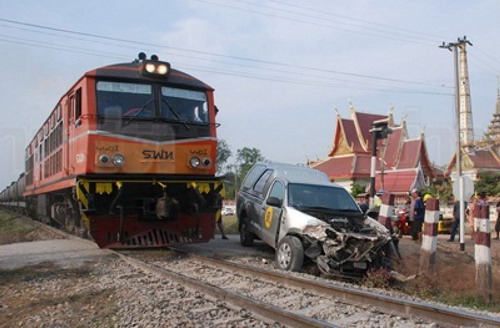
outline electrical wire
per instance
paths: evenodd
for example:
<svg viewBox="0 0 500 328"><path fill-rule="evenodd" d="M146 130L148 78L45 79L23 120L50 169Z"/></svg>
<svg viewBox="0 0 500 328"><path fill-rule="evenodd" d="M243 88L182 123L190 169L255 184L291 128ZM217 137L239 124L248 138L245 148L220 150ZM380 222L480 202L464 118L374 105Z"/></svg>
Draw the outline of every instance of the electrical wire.
<svg viewBox="0 0 500 328"><path fill-rule="evenodd" d="M350 21L355 21L369 25L377 25L388 29L397 30L410 34L417 35L421 35L425 36L432 37L433 42L438 42L443 39L448 39L447 37L437 36L433 34L413 30L399 27L395 27L390 25L383 24L379 22L370 21L352 17L338 14L330 11L326 13L324 10L320 10L310 7L303 6L282 2L284 1L272 0L267 0L274 3L282 4L281 5L307 11L319 13L323 15L338 17Z"/></svg>
<svg viewBox="0 0 500 328"><path fill-rule="evenodd" d="M341 15L330 14L317 10L312 10L309 8L296 5L292 5L277 1L269 1L275 3L296 9L300 9L300 13L294 10L289 10L281 8L268 8L270 9L289 14L298 15L301 17L307 17L324 21L329 22L352 26L363 29L364 30L375 31L383 33L395 34L397 36L410 37L414 40L419 39L423 41L430 41L433 45L441 39L436 37L430 38L423 33L413 32L408 32L408 30L393 28L394 32L386 29L379 28L377 23L364 21ZM262 3L255 3L251 1L243 0L232 0L238 2L255 6L262 7ZM321 14L321 16L304 13L304 10ZM335 19L331 17L338 17L342 20ZM362 24L351 22L353 21L361 22ZM362 32L360 31L352 30L355 32Z"/></svg>
<svg viewBox="0 0 500 328"><path fill-rule="evenodd" d="M415 44L420 44L428 46L431 44L427 42L418 41L414 40L411 41L406 38L386 36L371 32L363 31L364 32L343 27L340 27L329 24L325 24L314 21L309 21L281 15L269 13L264 11L260 11L249 9L244 8L232 5L223 4L207 0L196 0L196 1L204 3L215 6L241 11L248 13L252 13L257 14L264 16L286 20L311 25L338 30L346 32L360 33L369 36L392 40L397 41Z"/></svg>
<svg viewBox="0 0 500 328"><path fill-rule="evenodd" d="M443 93L420 90L398 89L389 89L370 87L366 87L355 85L350 85L334 83L328 83L314 80L294 79L290 77L268 76L260 74L256 75L249 72L238 72L223 70L210 69L205 67L193 66L189 64L184 64L180 63L179 68L183 67L191 70L216 74L266 81L280 82L303 85L316 86L332 88L332 87L383 92L396 93L422 94L444 96L452 96L453 94L441 92ZM124 56L116 53L91 50L87 48L71 47L47 42L22 39L15 40L6 38L2 35L0 35L0 42L7 42L17 44L58 50L102 57L117 59L117 58L124 59Z"/></svg>
<svg viewBox="0 0 500 328"><path fill-rule="evenodd" d="M171 49L185 52L206 55L223 58L233 59L243 61L271 65L318 72L328 73L347 76L398 83L437 87L442 88L443 85L399 79L363 74L334 70L320 68L302 65L291 64L282 62L260 59L237 56L216 53L198 50L169 46L148 42L139 41L120 38L103 35L59 28L7 19L0 17L0 21L16 25L26 26L34 28L62 33L82 36L104 40L140 45L145 46L149 46L167 49Z"/></svg>

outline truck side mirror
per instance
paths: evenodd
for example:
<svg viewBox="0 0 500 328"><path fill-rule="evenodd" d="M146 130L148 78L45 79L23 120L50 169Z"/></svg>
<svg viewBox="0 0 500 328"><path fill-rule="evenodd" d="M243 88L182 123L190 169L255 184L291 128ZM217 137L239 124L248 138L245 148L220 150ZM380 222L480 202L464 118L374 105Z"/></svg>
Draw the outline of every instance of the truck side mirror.
<svg viewBox="0 0 500 328"><path fill-rule="evenodd" d="M282 200L276 197L269 197L267 200L267 205L275 207L281 207L282 205Z"/></svg>

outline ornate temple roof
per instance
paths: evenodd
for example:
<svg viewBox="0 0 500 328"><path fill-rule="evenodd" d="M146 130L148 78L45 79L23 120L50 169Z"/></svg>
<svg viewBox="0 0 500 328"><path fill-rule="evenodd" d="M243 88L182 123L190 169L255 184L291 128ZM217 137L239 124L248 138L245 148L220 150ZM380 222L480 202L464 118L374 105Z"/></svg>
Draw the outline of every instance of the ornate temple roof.
<svg viewBox="0 0 500 328"><path fill-rule="evenodd" d="M369 178L370 174L371 157L371 135L369 131L374 121L387 119L393 132L387 139L379 140L376 167L378 180L383 168L384 174L384 185L386 178L391 188L400 192L408 192L418 179L420 171L426 176L434 177L433 167L429 161L423 134L418 138L409 140L405 120L399 126L393 123L392 111L387 115L372 114L357 112L351 104L351 119L342 118L339 113L336 118L335 130L332 147L328 154L328 157L314 163L309 165L326 173L331 180L342 179Z"/></svg>

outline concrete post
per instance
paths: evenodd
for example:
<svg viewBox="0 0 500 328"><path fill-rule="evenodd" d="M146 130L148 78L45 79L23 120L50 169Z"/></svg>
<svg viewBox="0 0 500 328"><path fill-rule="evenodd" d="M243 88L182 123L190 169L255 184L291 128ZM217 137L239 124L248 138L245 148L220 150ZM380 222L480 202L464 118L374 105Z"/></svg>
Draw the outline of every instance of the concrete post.
<svg viewBox="0 0 500 328"><path fill-rule="evenodd" d="M424 273L432 271L435 269L435 257L437 246L437 233L440 214L439 207L439 200L434 198L427 199L426 205L424 221L424 226L422 238L422 242L420 256L420 272Z"/></svg>
<svg viewBox="0 0 500 328"><path fill-rule="evenodd" d="M384 192L381 199L382 203L379 212L378 221L383 225L390 231L392 232L392 224L391 217L393 213L394 204L395 200L395 195L387 192Z"/></svg>
<svg viewBox="0 0 500 328"><path fill-rule="evenodd" d="M476 272L475 277L476 289L480 296L483 297L486 302L490 302L492 299L491 291L492 285L491 249L491 232L489 216L489 205L477 205L474 209L474 229L475 251L475 256Z"/></svg>

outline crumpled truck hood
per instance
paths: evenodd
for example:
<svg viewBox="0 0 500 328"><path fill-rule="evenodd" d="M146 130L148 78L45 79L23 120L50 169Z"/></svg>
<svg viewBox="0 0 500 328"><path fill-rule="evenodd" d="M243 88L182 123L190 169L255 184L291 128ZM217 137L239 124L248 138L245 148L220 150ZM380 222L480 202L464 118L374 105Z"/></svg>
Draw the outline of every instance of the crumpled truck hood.
<svg viewBox="0 0 500 328"><path fill-rule="evenodd" d="M348 231L344 226L340 228L333 223L328 223L325 221L291 207L285 207L286 222L287 228L285 233L298 233L307 237L314 242L319 242L325 255L339 265L348 261L354 262L363 261L372 262L377 255L377 251L384 245L390 242L392 238L389 231L381 224L375 220L368 217L363 220L359 220L353 225L357 231ZM351 222L347 216L337 215L331 214L332 218L339 218L339 222Z"/></svg>

